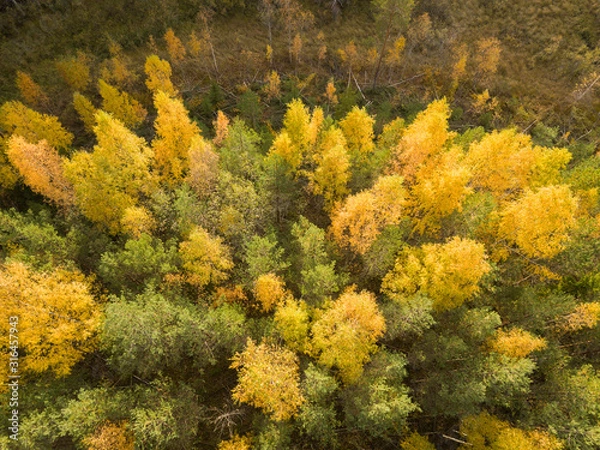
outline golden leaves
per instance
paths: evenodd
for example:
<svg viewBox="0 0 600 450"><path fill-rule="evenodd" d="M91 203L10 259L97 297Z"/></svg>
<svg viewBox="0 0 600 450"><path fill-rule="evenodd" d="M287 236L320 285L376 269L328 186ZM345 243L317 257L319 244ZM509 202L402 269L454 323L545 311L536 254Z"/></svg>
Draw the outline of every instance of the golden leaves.
<svg viewBox="0 0 600 450"><path fill-rule="evenodd" d="M376 350L376 342L384 334L386 327L384 318L379 311L373 294L366 291L358 293L350 288L340 296L322 315L313 325L312 332L311 351L320 363L328 367L335 367L339 369L342 380L346 383L352 383L358 379L362 373L363 366L370 358L370 354Z"/></svg>
<svg viewBox="0 0 600 450"><path fill-rule="evenodd" d="M0 315L2 319L0 326L4 335L8 335L6 328L10 316L18 316L19 344L23 351L20 362L20 370L39 373L47 371L51 371L58 376L67 376L75 364L96 347L95 336L99 326L101 314L90 292L88 281L79 273L58 269L50 273L37 273L21 262L11 262L0 266ZM9 366L3 363L2 367Z"/></svg>
<svg viewBox="0 0 600 450"><path fill-rule="evenodd" d="M490 350L513 358L523 358L535 351L545 348L547 344L545 339L537 337L526 331L518 328L514 328L508 331L498 330L494 338L489 343Z"/></svg>
<svg viewBox="0 0 600 450"><path fill-rule="evenodd" d="M63 207L70 207L74 201L74 193L73 188L64 175L62 161L57 151L49 145L46 140L42 140L35 144L28 143L22 136L14 135L8 140L7 155L10 161L34 192L40 193L55 203Z"/></svg>
<svg viewBox="0 0 600 450"><path fill-rule="evenodd" d="M491 270L483 244L469 239L455 237L442 244L426 244L419 248L407 249L398 258L393 269L383 278L382 291L397 301L401 301L406 297L421 291L431 298L435 309L440 310L446 310L460 306L466 300L480 291L479 282Z"/></svg>
<svg viewBox="0 0 600 450"><path fill-rule="evenodd" d="M192 231L187 239L180 244L179 249L179 253L183 262L183 267L187 274L187 282L202 289L210 283L217 285L228 278L228 271L233 268L233 262L231 261L229 249L224 245L219 237L213 237L204 229L198 226Z"/></svg>
<svg viewBox="0 0 600 450"><path fill-rule="evenodd" d="M569 233L576 225L575 215L578 203L568 186L545 186L536 191L527 191L522 197L506 206L501 212L501 218L499 226L499 235L517 246L526 256L534 258L551 258L560 252L569 238Z"/></svg>
<svg viewBox="0 0 600 450"><path fill-rule="evenodd" d="M350 248L360 254L365 254L385 226L397 224L402 216L406 198L406 192L403 185L402 177L395 175L379 177L374 187L346 198L343 204L333 212L332 217L331 231L335 239L341 246Z"/></svg>
<svg viewBox="0 0 600 450"><path fill-rule="evenodd" d="M291 350L263 342L257 346L252 339L248 339L245 352L235 354L230 368L238 369L238 385L233 389L232 398L241 403L248 403L261 409L277 421L287 420L295 415L304 400L300 388L298 359Z"/></svg>

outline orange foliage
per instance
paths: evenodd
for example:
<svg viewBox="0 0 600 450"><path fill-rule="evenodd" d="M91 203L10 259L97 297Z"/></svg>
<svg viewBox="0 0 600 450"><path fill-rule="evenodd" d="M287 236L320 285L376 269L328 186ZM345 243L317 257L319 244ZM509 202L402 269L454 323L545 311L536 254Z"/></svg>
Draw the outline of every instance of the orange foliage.
<svg viewBox="0 0 600 450"><path fill-rule="evenodd" d="M48 145L47 141L42 140L35 144L28 143L22 136L13 135L8 142L7 155L10 161L18 170L32 190L43 195L60 206L69 207L74 203L74 194L72 185L68 182L64 175L62 161L56 150Z"/></svg>

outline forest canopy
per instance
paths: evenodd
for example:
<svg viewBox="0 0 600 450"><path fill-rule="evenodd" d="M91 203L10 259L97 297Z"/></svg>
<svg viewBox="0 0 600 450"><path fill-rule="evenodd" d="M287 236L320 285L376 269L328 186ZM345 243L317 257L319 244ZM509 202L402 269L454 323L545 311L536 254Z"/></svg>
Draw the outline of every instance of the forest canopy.
<svg viewBox="0 0 600 450"><path fill-rule="evenodd" d="M0 8L0 74L15 82L0 88L0 328L2 332L0 375L19 374L18 433L0 435L0 448L131 449L504 449L580 450L600 447L600 175L598 109L600 105L600 8L592 1L441 2L402 0L307 2L293 0L225 1L123 1L15 0ZM6 411L13 395L5 381L0 391ZM13 357L12 335L18 335L18 365L10 365Z"/></svg>

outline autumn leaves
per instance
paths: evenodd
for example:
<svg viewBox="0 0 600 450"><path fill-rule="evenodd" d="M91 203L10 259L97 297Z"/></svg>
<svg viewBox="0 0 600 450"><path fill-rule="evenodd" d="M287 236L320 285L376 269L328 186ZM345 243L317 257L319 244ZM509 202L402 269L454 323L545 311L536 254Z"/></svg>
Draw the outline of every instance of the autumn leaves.
<svg viewBox="0 0 600 450"><path fill-rule="evenodd" d="M0 271L0 288L9 310L31 304L32 295L42 299L43 310L24 309L24 324L28 314L41 317L57 330L39 330L30 353L43 352L39 367L23 362L32 372L51 371L64 376L84 354L97 348L97 332L103 319L102 344L120 373L152 377L164 369L176 373L180 362L210 358L228 336L238 343L216 355L238 375L228 388L234 400L254 407L278 424L293 418L305 432L326 443L326 422L333 428L339 422L332 396L344 405L344 420L371 435L400 434L409 414L417 410L416 390L405 385L407 358L382 344L424 335L435 322L453 314L470 318L486 331L475 345L483 353L483 367L500 377L506 367L519 373L518 387L525 384L535 365L529 354L544 349L549 341L520 326L501 328L500 314L480 305L495 277L514 265L526 277L553 277L551 260L565 248L582 218L595 223L579 199L585 194L567 185L562 174L572 155L564 149L535 146L530 138L511 129L488 133L481 129L458 134L449 130L449 105L436 100L407 126L402 119L393 120L376 137L373 116L357 106L337 123L317 107L311 110L298 99L288 105L281 128L261 150L259 136L242 122L217 113L214 140L205 137L169 84L167 66L157 57L150 57L146 67L156 113L153 138L150 142L133 132L140 110L116 88L101 84L102 111L87 104L84 97L75 97L75 107L96 138L92 149L72 150L73 137L53 118L10 101L0 109L0 127L12 135L5 143L7 161L1 166L61 209L83 215L107 236L123 243L103 250L96 269L105 288L123 296L101 308L92 297L92 282L75 271L54 267L49 272L9 260ZM571 311L555 326L560 332L576 331L597 324L597 305L591 302ZM501 382L490 376L485 381L490 392ZM196 345L198 334L209 340L207 349ZM52 314L58 307L65 311L69 321ZM126 316L135 317L136 329L130 331ZM494 422L499 431L511 431L504 423ZM190 343L189 348L177 347L178 338ZM169 303L172 292L186 298ZM63 305L54 290L70 302ZM485 416L473 416L473 421L486 421Z"/></svg>

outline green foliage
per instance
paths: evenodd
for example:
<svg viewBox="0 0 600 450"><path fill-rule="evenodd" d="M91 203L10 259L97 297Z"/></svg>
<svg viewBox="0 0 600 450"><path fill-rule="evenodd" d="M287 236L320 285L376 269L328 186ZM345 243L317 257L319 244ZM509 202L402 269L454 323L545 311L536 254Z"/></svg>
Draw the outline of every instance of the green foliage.
<svg viewBox="0 0 600 450"><path fill-rule="evenodd" d="M250 280L256 280L259 276L269 273L280 273L290 266L283 258L284 250L278 246L275 236L269 235L262 237L254 234L245 244L245 256L244 260L247 265L247 272Z"/></svg>
<svg viewBox="0 0 600 450"><path fill-rule="evenodd" d="M301 277L300 285L300 289L302 296L309 304L316 305L320 304L324 299L334 294L340 290L340 285L343 279L335 273L335 261L331 261L327 253L325 245L326 243L324 230L309 222L305 217L301 216L299 221L294 224L292 228L292 234L296 239L300 250L297 254Z"/></svg>
<svg viewBox="0 0 600 450"><path fill-rule="evenodd" d="M126 242L123 250L116 252L108 252L103 254L98 268L98 272L103 281L110 287L112 292L118 294L122 290L134 293L140 293L148 287L158 287L166 274L176 271L177 255L177 247L171 243L165 244L161 241L143 233L138 239L131 239Z"/></svg>
<svg viewBox="0 0 600 450"><path fill-rule="evenodd" d="M304 432L309 437L327 448L336 448L338 444L336 433L336 428L340 426L341 422L336 418L336 413L334 401L334 394L338 388L338 384L334 378L322 369L310 364L304 373L305 378L302 384L303 391L306 401L301 407L298 419Z"/></svg>
<svg viewBox="0 0 600 450"><path fill-rule="evenodd" d="M137 375L145 378L152 377L165 370L174 375L188 377L192 371L202 370L220 363L243 345L244 316L233 307L227 306L207 311L190 305L179 305L166 299L161 295L148 291L131 302L122 299L115 299L107 306L102 338L103 344L112 365L123 376Z"/></svg>
<svg viewBox="0 0 600 450"><path fill-rule="evenodd" d="M347 422L358 429L374 437L401 435L409 414L419 410L418 406L410 399L408 389L402 382L406 375L406 360L401 354L393 354L382 351L373 358L359 383L344 391L344 408Z"/></svg>
<svg viewBox="0 0 600 450"><path fill-rule="evenodd" d="M69 266L76 255L76 247L73 241L61 235L51 221L51 217L44 209L37 214L30 211L26 214L21 214L14 210L2 210L0 214L0 257L5 258L9 257L20 260L40 269L48 269L58 265Z"/></svg>

